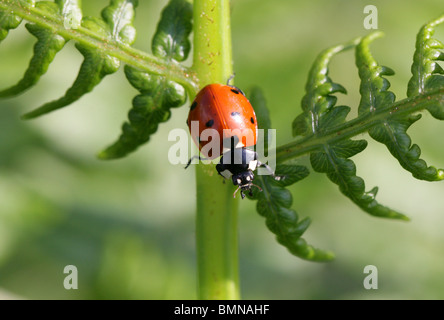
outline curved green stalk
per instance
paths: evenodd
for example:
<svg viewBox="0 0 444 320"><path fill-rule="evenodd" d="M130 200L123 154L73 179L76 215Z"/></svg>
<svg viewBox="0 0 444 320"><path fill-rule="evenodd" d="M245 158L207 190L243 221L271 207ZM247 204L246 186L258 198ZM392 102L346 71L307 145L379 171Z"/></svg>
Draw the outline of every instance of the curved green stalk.
<svg viewBox="0 0 444 320"><path fill-rule="evenodd" d="M303 138L279 147L276 150L276 162L281 163L308 153L321 147L326 141L333 142L356 136L367 131L372 127L378 124L381 119L387 119L391 116L399 116L406 115L421 111L432 105L444 105L444 89L440 89L429 93L404 99L387 108L382 108L379 110L375 111L373 115L367 114L346 122L340 125L331 128L320 134L307 136Z"/></svg>
<svg viewBox="0 0 444 320"><path fill-rule="evenodd" d="M237 226L238 199L233 199L233 187L230 183L222 184L222 178L218 176L213 165L197 165L196 170L197 198L197 214L196 227L198 282L198 298L203 299L239 299L238 249ZM232 61L229 0L194 0L194 63L192 69L196 72L202 86L211 83L225 83L232 73Z"/></svg>

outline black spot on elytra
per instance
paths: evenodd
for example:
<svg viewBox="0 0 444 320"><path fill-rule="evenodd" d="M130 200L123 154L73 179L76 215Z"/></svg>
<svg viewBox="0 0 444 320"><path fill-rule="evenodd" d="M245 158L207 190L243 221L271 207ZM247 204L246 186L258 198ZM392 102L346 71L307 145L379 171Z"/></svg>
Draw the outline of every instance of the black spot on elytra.
<svg viewBox="0 0 444 320"><path fill-rule="evenodd" d="M194 110L197 106L197 102L195 101L194 101L191 106L190 109L190 111Z"/></svg>
<svg viewBox="0 0 444 320"><path fill-rule="evenodd" d="M238 112L231 112L231 116L235 117L233 116L238 116L241 114Z"/></svg>
<svg viewBox="0 0 444 320"><path fill-rule="evenodd" d="M255 122L253 117L251 117L250 120L253 125Z"/></svg>
<svg viewBox="0 0 444 320"><path fill-rule="evenodd" d="M200 145L201 141L201 140L200 136L197 136L197 140L199 143Z"/></svg>
<svg viewBox="0 0 444 320"><path fill-rule="evenodd" d="M205 125L207 126L205 127L209 127L208 128L213 126L214 122L214 120L210 119L212 120L209 120L208 123L207 121Z"/></svg>
<svg viewBox="0 0 444 320"><path fill-rule="evenodd" d="M236 94L237 94L241 93L239 91L235 89L231 89L232 92Z"/></svg>

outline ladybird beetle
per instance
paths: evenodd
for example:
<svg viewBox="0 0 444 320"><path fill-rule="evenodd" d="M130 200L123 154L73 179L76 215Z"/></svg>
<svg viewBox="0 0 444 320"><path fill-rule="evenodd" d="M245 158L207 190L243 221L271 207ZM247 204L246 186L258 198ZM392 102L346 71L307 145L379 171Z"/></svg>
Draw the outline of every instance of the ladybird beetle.
<svg viewBox="0 0 444 320"><path fill-rule="evenodd" d="M210 84L203 88L197 95L191 105L187 122L188 127L191 129L191 121L198 121L199 127L198 136L192 136L192 138L201 151L211 140L203 142L200 138L204 130L209 129L214 129L218 132L220 139L220 151L210 149L208 154L203 154L210 159L214 159L223 154L224 148L224 140L231 137L233 134L237 134L241 143L240 147L247 147L256 145L257 137L257 122L255 113L253 108L248 100L240 89L234 86L218 84Z"/></svg>
<svg viewBox="0 0 444 320"><path fill-rule="evenodd" d="M250 196L253 185L262 191L260 187L253 184L254 172L257 167L265 167L277 181L283 177L275 176L273 171L267 164L259 162L256 152L246 148L256 145L257 139L257 119L253 108L243 92L238 88L227 83L227 85L217 84L211 84L204 87L197 95L191 105L187 120L187 124L192 134L192 138L205 158L199 156L196 158L207 160L222 156L216 167L217 173L227 179L231 178L233 183L237 188L233 195L234 197L240 188L241 198L245 198L244 191L249 191ZM215 152L212 148L207 152L204 147L212 140L202 141L201 136L205 129L214 129L218 132L220 149ZM193 136L192 124L194 120L199 124L197 136ZM185 168L189 166L196 156L191 158Z"/></svg>

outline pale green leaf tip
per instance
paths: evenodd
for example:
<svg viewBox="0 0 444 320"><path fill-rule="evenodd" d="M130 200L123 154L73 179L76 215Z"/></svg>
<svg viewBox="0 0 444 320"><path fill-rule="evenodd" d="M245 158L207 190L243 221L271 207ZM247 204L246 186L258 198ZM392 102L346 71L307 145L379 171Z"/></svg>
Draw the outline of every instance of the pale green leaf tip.
<svg viewBox="0 0 444 320"><path fill-rule="evenodd" d="M365 38L371 39L372 40L383 37L385 35L384 32L380 31L375 31L371 33L366 36Z"/></svg>
<svg viewBox="0 0 444 320"><path fill-rule="evenodd" d="M408 222L412 221L411 220L408 216L401 214L400 214L396 217L395 217L396 219Z"/></svg>
<svg viewBox="0 0 444 320"><path fill-rule="evenodd" d="M115 158L113 157L111 157L113 156L106 151L108 150L104 150L100 151L100 152L96 154L96 157L100 160L110 160Z"/></svg>
<svg viewBox="0 0 444 320"><path fill-rule="evenodd" d="M326 253L326 261L331 261L337 258L336 257L336 256L334 252L330 251L329 251L327 252Z"/></svg>
<svg viewBox="0 0 444 320"><path fill-rule="evenodd" d="M379 218L385 218L393 220L403 221L407 221L408 222L412 220L407 216L399 212L392 210L391 211L385 215L381 216L376 216Z"/></svg>
<svg viewBox="0 0 444 320"><path fill-rule="evenodd" d="M20 119L23 120L31 120L47 114L54 110L49 111L45 110L46 111L42 111L41 108L37 108L33 110L22 115L21 115Z"/></svg>
<svg viewBox="0 0 444 320"><path fill-rule="evenodd" d="M443 14L438 17L434 19L433 19L427 23L425 24L423 28L428 26L432 26L433 27L438 25L442 23L444 23L444 14Z"/></svg>
<svg viewBox="0 0 444 320"><path fill-rule="evenodd" d="M324 254L325 255L322 260L318 260L321 262L329 262L335 260L336 257L334 252L330 251L325 251Z"/></svg>
<svg viewBox="0 0 444 320"><path fill-rule="evenodd" d="M97 152L96 157L101 160L105 160L107 159L107 155L105 151L102 151L98 153Z"/></svg>
<svg viewBox="0 0 444 320"><path fill-rule="evenodd" d="M330 262L334 260L336 258L335 253L329 250L323 251L325 250L314 249L312 248L311 252L307 255L305 256L295 255L305 260L312 262Z"/></svg>
<svg viewBox="0 0 444 320"><path fill-rule="evenodd" d="M30 113L26 113L22 115L21 115L20 119L23 120L30 120L36 118L36 116L34 116L33 117L32 112L28 112Z"/></svg>

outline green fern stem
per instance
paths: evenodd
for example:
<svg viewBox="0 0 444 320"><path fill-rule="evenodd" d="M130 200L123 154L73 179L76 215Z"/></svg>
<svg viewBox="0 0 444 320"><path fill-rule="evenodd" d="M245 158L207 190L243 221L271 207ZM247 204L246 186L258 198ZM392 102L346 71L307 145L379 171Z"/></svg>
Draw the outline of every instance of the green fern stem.
<svg viewBox="0 0 444 320"><path fill-rule="evenodd" d="M238 244L237 227L238 200L233 198L234 187L229 183L223 184L222 179L215 170L213 165L196 165L197 200L196 237L197 245L198 291L199 299L239 299ZM232 60L229 0L194 0L194 63L192 69L196 72L202 87L210 83L225 83L232 73Z"/></svg>
<svg viewBox="0 0 444 320"><path fill-rule="evenodd" d="M84 46L96 48L105 55L108 55L117 58L122 62L146 72L163 75L175 82L182 84L187 90L190 95L194 95L198 89L196 74L191 70L177 63L172 63L126 45L102 37L92 31L80 26L74 29L65 29L62 17L49 15L38 8L34 7L25 7L21 6L19 1L4 0L0 0L0 11L11 12L29 22L34 23L61 36L67 40L73 40Z"/></svg>
<svg viewBox="0 0 444 320"><path fill-rule="evenodd" d="M392 105L378 110L371 114L366 114L325 131L321 134L314 134L276 148L276 163L282 163L291 159L296 158L320 148L326 143L330 143L359 135L368 131L372 127L378 124L381 120L390 118L390 116L398 116L412 114L423 110L432 105L439 105L444 106L444 89L440 89L433 92L429 92L426 94L414 96L402 100Z"/></svg>

